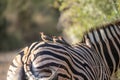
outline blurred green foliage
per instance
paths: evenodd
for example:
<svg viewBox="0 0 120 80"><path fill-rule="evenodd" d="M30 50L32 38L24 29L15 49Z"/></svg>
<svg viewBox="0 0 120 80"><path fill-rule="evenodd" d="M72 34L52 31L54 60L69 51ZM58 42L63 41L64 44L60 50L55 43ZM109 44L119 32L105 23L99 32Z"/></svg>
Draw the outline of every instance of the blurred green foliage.
<svg viewBox="0 0 120 80"><path fill-rule="evenodd" d="M95 27L99 25L114 21L118 19L120 14L120 0L56 0L56 2L55 2L57 7L61 13L61 15L59 19L58 25L57 27L61 29L61 27L63 28L64 32L63 32L71 43L72 40L74 42L72 43L80 41L81 38L84 32L89 30L91 27Z"/></svg>
<svg viewBox="0 0 120 80"><path fill-rule="evenodd" d="M55 9L53 5L54 1L55 0L0 0L0 51L14 50L15 49L22 47L31 43L34 41L38 41L40 38L39 32L44 32L45 34L58 35L62 32L58 31L57 31L56 27L59 14L59 11L56 9Z"/></svg>
<svg viewBox="0 0 120 80"><path fill-rule="evenodd" d="M119 6L120 0L0 0L0 50L10 50L21 47L23 45L32 43L32 42L40 39L40 37L39 32L43 32L46 34L55 35L59 35L63 30L63 35L67 40L67 41L71 43L71 42L75 43L79 41L83 35L84 32L89 30L90 28L95 27L102 24L113 21L119 18L120 10L120 4ZM62 31L60 31L56 30L59 29L60 30ZM56 29L56 25L57 25L57 29Z"/></svg>

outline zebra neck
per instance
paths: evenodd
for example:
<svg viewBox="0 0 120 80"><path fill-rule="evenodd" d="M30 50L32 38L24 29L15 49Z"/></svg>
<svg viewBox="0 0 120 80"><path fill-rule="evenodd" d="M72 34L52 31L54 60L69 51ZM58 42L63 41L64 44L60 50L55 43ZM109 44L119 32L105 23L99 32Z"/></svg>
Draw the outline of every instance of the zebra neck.
<svg viewBox="0 0 120 80"><path fill-rule="evenodd" d="M87 40L88 38L94 47L96 51L97 51L104 61L104 64L107 65L105 66L109 68L110 72L110 74L111 74L117 70L120 64L120 22L119 22L115 24L110 24L104 27L96 29L97 30L93 30L86 34L85 36L87 36Z"/></svg>

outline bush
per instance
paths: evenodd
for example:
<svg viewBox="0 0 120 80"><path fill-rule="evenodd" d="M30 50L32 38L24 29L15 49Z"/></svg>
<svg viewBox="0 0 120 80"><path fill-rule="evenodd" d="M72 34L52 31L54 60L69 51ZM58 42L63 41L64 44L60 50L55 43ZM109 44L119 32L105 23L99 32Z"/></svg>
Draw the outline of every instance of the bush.
<svg viewBox="0 0 120 80"><path fill-rule="evenodd" d="M106 24L105 23L114 21L118 19L120 14L120 9L119 11L120 7L120 1L118 0L56 0L55 3L58 3L56 5L61 13L61 15L59 19L58 28L61 29L63 28L63 33L66 37L67 35L68 41L77 42L81 40L79 39L81 39L84 32L89 30L90 28L95 27L102 24Z"/></svg>

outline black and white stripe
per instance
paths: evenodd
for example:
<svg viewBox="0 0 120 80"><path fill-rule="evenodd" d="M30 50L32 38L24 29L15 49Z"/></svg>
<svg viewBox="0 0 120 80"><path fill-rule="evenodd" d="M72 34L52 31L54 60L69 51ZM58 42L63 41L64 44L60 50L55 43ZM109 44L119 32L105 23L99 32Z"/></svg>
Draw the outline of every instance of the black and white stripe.
<svg viewBox="0 0 120 80"><path fill-rule="evenodd" d="M103 59L105 67L106 68L109 75L111 75L116 71L117 71L120 65L120 21L117 21L117 22L105 25L103 25L103 27L98 28L94 30L92 30L86 34L84 35L83 42L87 42L85 43L89 45L90 42L91 44L97 52L102 59ZM87 41L88 40L90 41Z"/></svg>
<svg viewBox="0 0 120 80"><path fill-rule="evenodd" d="M25 72L24 69L23 65L24 67L24 62L23 58L24 54L27 49L27 47L25 48L19 52L15 58L14 58L12 63L9 68L7 75L7 80L27 80L25 79L26 77Z"/></svg>
<svg viewBox="0 0 120 80"><path fill-rule="evenodd" d="M29 80L91 80L96 80L102 78L104 78L104 75L101 73L104 73L105 69L101 67L102 65L102 64L99 60L100 57L96 54L97 53L86 45L84 44L80 44L82 45L72 47L67 45L59 44L61 43L45 42L35 42L29 47L23 50L27 50L25 51L21 51L23 52L18 54L22 56L20 56L15 58L15 60L20 59L22 61L21 65L19 64L15 64L14 59L13 62L14 64L10 65L14 68L10 68L8 72L8 79L6 80L14 80L15 77L16 77L16 79L15 80L25 80L24 77L26 75L28 79ZM16 73L17 70L22 73ZM17 75L19 75L19 77L17 77L15 76ZM17 74L15 75L13 73ZM22 55L23 54L25 55Z"/></svg>

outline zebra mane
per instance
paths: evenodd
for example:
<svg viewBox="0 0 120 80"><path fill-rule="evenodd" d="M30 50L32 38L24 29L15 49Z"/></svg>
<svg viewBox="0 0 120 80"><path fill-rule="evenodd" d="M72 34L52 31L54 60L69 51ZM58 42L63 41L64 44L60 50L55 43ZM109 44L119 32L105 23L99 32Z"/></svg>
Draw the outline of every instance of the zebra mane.
<svg viewBox="0 0 120 80"><path fill-rule="evenodd" d="M57 36L59 37L53 36L52 37L47 35L46 34L45 36L43 32L40 32L42 41L47 42L59 43L65 45L72 46L66 42L62 36Z"/></svg>
<svg viewBox="0 0 120 80"><path fill-rule="evenodd" d="M107 28L109 28L109 27L114 25L120 29L120 20L118 20L116 21L104 24L102 24L98 26L94 27L96 28L91 28L91 29L83 33L82 40L81 42L84 42L85 40L85 36L89 34L89 33L93 33L93 32L101 30L99 29L103 29L103 30Z"/></svg>
<svg viewBox="0 0 120 80"><path fill-rule="evenodd" d="M94 28L92 28L88 31L90 32L94 32L92 31L102 29L115 25L120 26L120 20L118 20L116 21L103 24L99 25L101 26L97 26Z"/></svg>

